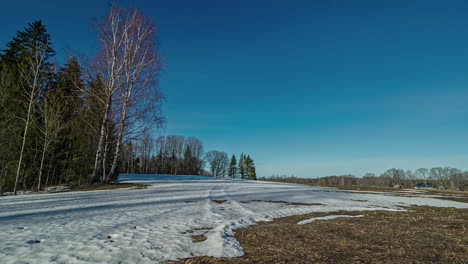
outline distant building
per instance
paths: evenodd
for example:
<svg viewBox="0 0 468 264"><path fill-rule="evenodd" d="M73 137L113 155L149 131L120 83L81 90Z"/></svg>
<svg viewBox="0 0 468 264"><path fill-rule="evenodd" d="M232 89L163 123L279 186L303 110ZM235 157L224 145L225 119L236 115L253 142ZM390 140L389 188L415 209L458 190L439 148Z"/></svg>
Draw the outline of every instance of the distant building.
<svg viewBox="0 0 468 264"><path fill-rule="evenodd" d="M415 184L414 185L414 189L432 189L433 186L432 183L419 182Z"/></svg>

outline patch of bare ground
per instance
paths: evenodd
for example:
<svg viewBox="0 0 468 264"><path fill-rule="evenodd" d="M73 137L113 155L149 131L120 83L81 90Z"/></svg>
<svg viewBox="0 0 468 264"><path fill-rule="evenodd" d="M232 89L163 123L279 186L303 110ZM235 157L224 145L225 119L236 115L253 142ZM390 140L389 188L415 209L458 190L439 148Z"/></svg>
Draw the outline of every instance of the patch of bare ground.
<svg viewBox="0 0 468 264"><path fill-rule="evenodd" d="M186 231L181 233L181 234L185 234L189 233L190 234L194 234L194 235L191 236L193 242L196 243L205 241L208 238L204 235L209 232L208 231L212 229L213 228L205 227L201 227L199 228L195 228L190 230L186 230ZM193 233L198 233L200 234L195 234Z"/></svg>
<svg viewBox="0 0 468 264"><path fill-rule="evenodd" d="M216 203L221 204L227 201L228 200L211 200L211 201Z"/></svg>
<svg viewBox="0 0 468 264"><path fill-rule="evenodd" d="M369 200L362 200L356 199L358 200L354 199L351 199L351 201L362 202L366 202Z"/></svg>
<svg viewBox="0 0 468 264"><path fill-rule="evenodd" d="M119 189L124 188L143 189L148 187L149 185L142 184L124 183L109 183L105 184L94 184L88 185L72 186L69 191L89 191L104 190Z"/></svg>
<svg viewBox="0 0 468 264"><path fill-rule="evenodd" d="M202 242L208 239L207 238L204 234L203 234L199 234L201 235L195 235L191 236L193 242L197 243Z"/></svg>
<svg viewBox="0 0 468 264"><path fill-rule="evenodd" d="M314 213L277 219L270 222L262 222L256 225L236 230L236 237L246 252L244 256L230 259L209 257L197 257L175 261L170 261L165 263L192 264L211 263L215 264L226 263L357 263L468 263L468 209L442 208L423 206L408 207L409 212L373 211L343 211L328 213ZM299 221L328 215L365 215L359 218L338 218L330 220L316 221L308 224L298 225Z"/></svg>

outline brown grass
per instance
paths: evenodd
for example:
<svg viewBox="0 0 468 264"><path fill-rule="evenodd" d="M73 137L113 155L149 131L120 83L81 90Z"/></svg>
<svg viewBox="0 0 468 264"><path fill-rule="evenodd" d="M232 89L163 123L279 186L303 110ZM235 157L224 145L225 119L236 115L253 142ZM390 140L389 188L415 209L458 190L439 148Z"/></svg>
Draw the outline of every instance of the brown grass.
<svg viewBox="0 0 468 264"><path fill-rule="evenodd" d="M448 196L444 196L446 197L433 197L437 199L448 200L460 202L468 203L468 196L458 197Z"/></svg>
<svg viewBox="0 0 468 264"><path fill-rule="evenodd" d="M237 230L235 236L244 248L246 254L241 257L231 259L208 257L198 257L176 261L171 261L166 263L192 264L201 263L320 263L468 263L468 209L441 208L422 206L408 208L412 212L367 211L363 212L349 211L342 211L330 213L315 213L304 215L287 217ZM303 225L296 225L301 220L333 214L355 215L362 214L366 216L358 218L340 218L323 221L317 221Z"/></svg>
<svg viewBox="0 0 468 264"><path fill-rule="evenodd" d="M457 195L463 195L468 196L468 191L462 191L448 190L444 190L428 189L430 190L425 190L427 191L426 194L440 194Z"/></svg>
<svg viewBox="0 0 468 264"><path fill-rule="evenodd" d="M204 234L200 234L202 235L195 235L191 236L193 242L197 243L202 242L208 239L207 238Z"/></svg>

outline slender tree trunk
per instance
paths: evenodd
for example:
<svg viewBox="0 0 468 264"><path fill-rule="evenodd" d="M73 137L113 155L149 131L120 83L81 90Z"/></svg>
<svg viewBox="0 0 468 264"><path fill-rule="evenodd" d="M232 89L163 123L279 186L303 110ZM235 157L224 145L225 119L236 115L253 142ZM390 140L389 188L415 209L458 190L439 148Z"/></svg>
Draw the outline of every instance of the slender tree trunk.
<svg viewBox="0 0 468 264"><path fill-rule="evenodd" d="M31 93L29 103L28 109L26 122L25 123L25 127L23 132L23 136L21 148L20 155L17 167L15 182L14 189L14 195L17 195L19 177L21 169L24 151L25 149L26 141L28 133L30 122L32 111L33 104L34 100L34 89Z"/></svg>
<svg viewBox="0 0 468 264"><path fill-rule="evenodd" d="M51 170L50 169L52 165L52 161L53 159L52 157L49 163L48 169L49 167L49 169L47 173L46 178L45 187L48 187L49 179Z"/></svg>
<svg viewBox="0 0 468 264"><path fill-rule="evenodd" d="M43 152L42 154L40 166L38 180L38 189L36 190L40 191L41 189L41 185L42 175L43 167L45 159L47 148L48 143L46 138L46 142L44 142ZM47 135L46 136L47 138Z"/></svg>
<svg viewBox="0 0 468 264"><path fill-rule="evenodd" d="M103 155L102 164L102 178L103 176L102 180L103 182L107 182L106 168L107 156L107 146L105 146Z"/></svg>
<svg viewBox="0 0 468 264"><path fill-rule="evenodd" d="M56 169L56 165L54 165L54 168L52 174L52 178L56 177L55 176Z"/></svg>
<svg viewBox="0 0 468 264"><path fill-rule="evenodd" d="M63 177L63 173L61 173L59 178L58 181L57 185L61 185L62 183ZM56 166L54 166L54 173L55 175Z"/></svg>
<svg viewBox="0 0 468 264"><path fill-rule="evenodd" d="M107 182L106 168L108 153L108 149L109 141L108 143L109 133L108 128L106 128L106 134L104 142L104 149L103 153L102 170L103 172L102 177L103 177L102 181Z"/></svg>
<svg viewBox="0 0 468 264"><path fill-rule="evenodd" d="M129 155L127 162L127 164L126 173L129 174L130 173L130 169L131 155Z"/></svg>
<svg viewBox="0 0 468 264"><path fill-rule="evenodd" d="M112 97L108 96L105 109L104 117L101 126L100 132L100 136L98 146L96 153L95 162L92 176L92 180L95 182L99 181L100 174L99 176L98 174L99 172L102 159L103 150L106 133L107 133L106 128L108 121L111 103Z"/></svg>
<svg viewBox="0 0 468 264"><path fill-rule="evenodd" d="M2 196L3 192L3 186L4 174L6 170L5 166L2 166L2 170L0 172L0 196Z"/></svg>
<svg viewBox="0 0 468 264"><path fill-rule="evenodd" d="M109 180L111 176L115 174L116 170L121 147L121 143L123 139L124 129L125 131L126 119L127 108L129 100L127 96L124 101L124 103L122 107L122 112L118 137L118 139L115 152L113 159L111 168L108 175L107 176L107 180Z"/></svg>

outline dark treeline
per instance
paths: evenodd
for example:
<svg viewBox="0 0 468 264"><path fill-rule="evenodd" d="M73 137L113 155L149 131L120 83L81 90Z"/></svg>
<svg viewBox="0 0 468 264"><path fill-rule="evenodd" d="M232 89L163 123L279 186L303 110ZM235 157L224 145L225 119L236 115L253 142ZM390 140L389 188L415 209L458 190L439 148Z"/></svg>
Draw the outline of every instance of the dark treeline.
<svg viewBox="0 0 468 264"><path fill-rule="evenodd" d="M54 185L63 183L106 182L112 181L121 170L129 170L122 151L126 152L133 147L129 142L160 126L164 122L159 110L161 96L157 84L158 75L160 70L160 58L155 40L156 26L152 21L136 9L125 9L112 6L108 15L95 23L99 48L96 55L85 68L75 57L68 56L63 67L54 63L55 52L52 46L52 39L42 21L35 21L19 31L0 53L0 192L31 189L39 190L49 185ZM190 170L199 170L199 165L195 166L190 165Z"/></svg>
<svg viewBox="0 0 468 264"><path fill-rule="evenodd" d="M248 155L241 154L238 163L234 154L230 161L226 152L215 150L204 153L203 141L195 137L190 137L186 138L180 135L174 135L162 136L155 138L148 133L144 133L142 136L131 140L123 144L122 156L120 163L121 172L132 174L138 173L147 174L197 175L237 178L256 180L256 171L253 159ZM204 170L207 165L209 171Z"/></svg>
<svg viewBox="0 0 468 264"><path fill-rule="evenodd" d="M196 175L204 175L203 146L202 141L195 137L184 138L184 136L176 135L161 136L156 139L146 132L141 138L127 142L123 146L121 165L121 171L127 173L158 174Z"/></svg>
<svg viewBox="0 0 468 264"><path fill-rule="evenodd" d="M292 176L272 176L268 178L261 177L260 180L274 181L325 186L336 186L357 185L364 186L387 187L394 187L411 188L417 183L424 183L425 186L431 186L438 189L460 190L463 191L468 190L468 172L464 172L458 169L449 167L436 167L428 169L426 168L421 168L414 171L392 168L379 175L372 173L367 173L360 178L350 174L338 176L330 176L318 178L300 178Z"/></svg>
<svg viewBox="0 0 468 264"><path fill-rule="evenodd" d="M56 65L50 62L55 53L51 46L51 38L40 20L30 24L23 30L18 32L15 38L6 44L6 48L0 55L0 146L0 194L4 189L8 191L35 187L39 189L44 186L78 180L92 169L93 145L97 144L96 135L92 132L98 128L92 126L99 124L98 112L102 111L102 105L81 90L85 85L82 73L82 69L75 58L71 58L66 64L55 71ZM97 91L103 88L98 79L85 84L90 88Z"/></svg>

